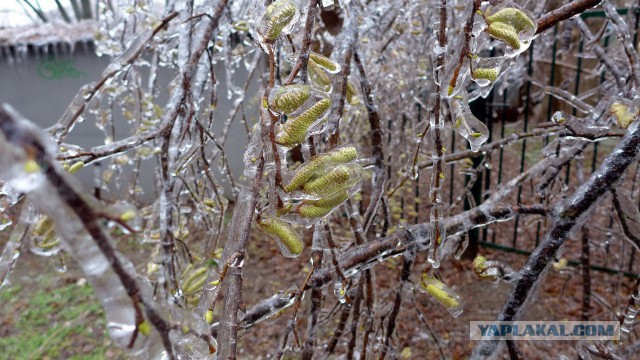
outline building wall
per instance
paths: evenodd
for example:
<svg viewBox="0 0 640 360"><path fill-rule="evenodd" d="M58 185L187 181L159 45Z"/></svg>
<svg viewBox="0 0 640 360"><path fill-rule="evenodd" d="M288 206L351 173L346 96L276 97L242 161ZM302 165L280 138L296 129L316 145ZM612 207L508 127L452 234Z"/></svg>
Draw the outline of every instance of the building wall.
<svg viewBox="0 0 640 360"><path fill-rule="evenodd" d="M106 56L98 57L89 43L79 43L73 49L67 44L51 45L45 48L31 49L18 55L15 48L5 48L0 51L0 101L11 105L27 118L44 128L54 125L62 115L81 87L90 82L98 80L111 60ZM241 112L231 125L229 136L225 144L225 150L232 174L237 182L242 172L243 166L242 157L247 141L247 137ZM220 84L218 88L218 105L214 113L213 134L219 134L232 108L234 100L227 97L226 76L226 65L221 62L215 66L216 78ZM90 148L104 143L104 134L90 118L76 126L65 142L79 145L84 148ZM156 198L154 183L158 169L156 158L143 161L139 175L146 194L140 199L146 202ZM158 74L158 83L161 90L157 103L166 105L169 95L167 86L176 73L165 69ZM88 189L93 188L94 166L86 166L76 174ZM116 117L116 140L130 136L131 129L123 118ZM244 69L236 69L234 75L236 86L242 86L246 79L247 74ZM257 107L250 105L245 110L250 124L255 123L257 116ZM259 79L253 79L248 93L256 97ZM122 190L112 187L108 195L112 198L119 198ZM224 183L226 195L231 195L231 187ZM256 101L247 101L247 105L257 103ZM132 173L126 173L124 179ZM144 77L141 83L146 84Z"/></svg>

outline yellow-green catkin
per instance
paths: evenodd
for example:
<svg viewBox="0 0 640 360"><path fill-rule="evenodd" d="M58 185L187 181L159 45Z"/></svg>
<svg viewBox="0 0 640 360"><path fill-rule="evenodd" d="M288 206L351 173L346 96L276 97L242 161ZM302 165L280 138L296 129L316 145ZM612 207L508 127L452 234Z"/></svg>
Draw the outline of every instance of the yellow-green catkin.
<svg viewBox="0 0 640 360"><path fill-rule="evenodd" d="M345 164L337 166L326 174L310 181L304 184L303 191L308 194L315 195L323 197L351 187L358 183L362 178L362 167L358 164Z"/></svg>
<svg viewBox="0 0 640 360"><path fill-rule="evenodd" d="M291 254L296 256L301 254L304 246L300 236L293 228L290 224L278 219L271 218L269 219L261 219L259 223L260 229L266 233L275 237L280 244Z"/></svg>
<svg viewBox="0 0 640 360"><path fill-rule="evenodd" d="M323 116L331 106L331 100L328 98L323 98L314 104L296 117L289 118L287 122L284 124L282 132L277 136L276 141L278 144L289 147L294 146L304 141L310 126Z"/></svg>
<svg viewBox="0 0 640 360"><path fill-rule="evenodd" d="M324 92L329 92L331 89L331 81L328 74L319 66L313 61L308 61L308 67L309 78L312 84L316 86L320 90Z"/></svg>
<svg viewBox="0 0 640 360"><path fill-rule="evenodd" d="M212 309L208 309L205 314L205 320L207 324L211 324L213 323L214 313Z"/></svg>
<svg viewBox="0 0 640 360"><path fill-rule="evenodd" d="M296 210L301 217L306 218L317 218L325 216L331 212L334 208L344 202L349 198L349 194L347 190L337 191L335 194L318 200L305 200Z"/></svg>
<svg viewBox="0 0 640 360"><path fill-rule="evenodd" d="M450 310L456 309L460 307L460 303L455 295L451 293L451 292L447 286L439 280L431 276L423 275L422 285L425 291L430 295L443 306Z"/></svg>
<svg viewBox="0 0 640 360"><path fill-rule="evenodd" d="M272 101L270 108L275 112L288 115L299 109L311 95L311 91L309 85L296 84L284 86L277 89Z"/></svg>
<svg viewBox="0 0 640 360"><path fill-rule="evenodd" d="M482 256L478 255L473 261L474 272L479 273L485 270L486 268L486 258Z"/></svg>
<svg viewBox="0 0 640 360"><path fill-rule="evenodd" d="M478 68L473 71L472 76L476 79L484 79L492 81L496 80L500 72L499 69L495 68Z"/></svg>
<svg viewBox="0 0 640 360"><path fill-rule="evenodd" d="M358 104L359 100L357 96L357 91L355 87L351 81L348 81L347 84L346 95L346 99L349 104L354 105Z"/></svg>
<svg viewBox="0 0 640 360"><path fill-rule="evenodd" d="M24 164L24 171L28 174L36 173L36 172L40 171L40 167L36 161L31 159L28 159Z"/></svg>
<svg viewBox="0 0 640 360"><path fill-rule="evenodd" d="M192 272L188 274L182 283L182 289L186 292L194 291L194 286L192 285L200 283L201 279L202 281L206 280L207 267L205 267L199 267ZM202 287L203 282L200 285Z"/></svg>
<svg viewBox="0 0 640 360"><path fill-rule="evenodd" d="M314 156L298 168L295 173L289 184L284 187L284 192L291 192L302 187L305 183L314 177L320 176L325 171L327 167L347 163L353 161L357 158L357 151L355 147L351 146L345 146L336 148L328 152Z"/></svg>
<svg viewBox="0 0 640 360"><path fill-rule="evenodd" d="M85 163L82 161L78 161L69 167L68 172L71 174L73 174L80 170L80 169L84 167Z"/></svg>
<svg viewBox="0 0 640 360"><path fill-rule="evenodd" d="M536 25L533 20L528 17L526 13L519 9L515 8L505 8L500 10L494 14L487 17L487 21L490 23L504 23L513 26L518 33L526 29L535 29Z"/></svg>
<svg viewBox="0 0 640 360"><path fill-rule="evenodd" d="M120 220L126 222L134 219L137 213L136 210L132 209L128 209L120 215Z"/></svg>
<svg viewBox="0 0 640 360"><path fill-rule="evenodd" d="M518 35L518 33L514 27L508 24L503 23L499 22L495 22L490 24L487 28L487 32L493 37L504 42L509 46L514 49L520 49L521 44Z"/></svg>
<svg viewBox="0 0 640 360"><path fill-rule="evenodd" d="M320 54L311 52L309 55L309 60L310 60L319 66L331 72L336 72L338 69L338 65L332 60Z"/></svg>
<svg viewBox="0 0 640 360"><path fill-rule="evenodd" d="M152 329L150 324L146 321L144 321L138 325L138 331L143 335L148 336L151 332Z"/></svg>
<svg viewBox="0 0 640 360"><path fill-rule="evenodd" d="M261 31L263 37L269 41L275 41L280 35L282 31L292 20L295 16L296 8L292 0L276 0L268 6L264 15L266 18L264 27Z"/></svg>
<svg viewBox="0 0 640 360"><path fill-rule="evenodd" d="M56 236L55 232L51 231L44 238L41 242L37 243L37 247L41 249L46 250L51 249L57 246L60 242L60 241Z"/></svg>
<svg viewBox="0 0 640 360"><path fill-rule="evenodd" d="M35 235L40 236L42 236L54 228L54 223L52 219L48 217L44 217L40 220L39 220L34 230Z"/></svg>
<svg viewBox="0 0 640 360"><path fill-rule="evenodd" d="M637 111L635 112L631 111L627 105L617 102L610 105L610 111L615 118L618 124L622 128L627 129L630 124L635 120L638 115Z"/></svg>

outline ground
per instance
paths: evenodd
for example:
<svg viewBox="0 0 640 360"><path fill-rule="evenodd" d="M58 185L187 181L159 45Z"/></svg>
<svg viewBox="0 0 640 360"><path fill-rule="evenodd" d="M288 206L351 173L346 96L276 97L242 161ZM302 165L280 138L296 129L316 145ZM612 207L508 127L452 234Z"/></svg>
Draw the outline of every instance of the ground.
<svg viewBox="0 0 640 360"><path fill-rule="evenodd" d="M103 313L90 288L73 262L68 260L66 273L56 273L57 260L39 257L28 253L22 256L11 278L13 285L0 291L0 359L120 359L126 357L120 349L114 346L106 334ZM437 303L426 294L416 293L416 302L434 333L447 359L459 359L467 357L475 343L468 341L468 326L470 320L493 320L504 302L510 285L506 283L493 284L480 281L473 273L470 261L453 262L447 261L442 264L441 277L464 298L464 313L455 320ZM250 254L254 261L248 261L245 268L246 304L250 305L256 301L303 280L308 263L283 258L269 239L253 239ZM524 320L551 320L578 319L581 311L581 280L576 268L569 267L560 271L553 270L549 272L542 287L524 315ZM440 358L439 350L429 332L418 318L413 304L406 300L398 322L397 337L393 340L399 352L398 357L405 359ZM277 349L283 329L291 314L290 309L278 318L263 321L241 337L239 358L271 359ZM618 305L627 301L632 280L598 272L592 272L593 292L609 304ZM575 359L575 342L554 341L519 343L527 359L558 358L559 353ZM401 260L397 258L375 267L379 305L393 297L397 284L397 269ZM526 256L482 249L482 253L489 258L501 258L518 267L526 260ZM612 320L612 314L601 301L592 301L591 319ZM298 329L301 334L305 334L306 300L300 310ZM321 314L322 322L337 322L339 312ZM328 293L326 309L331 309L337 301L332 293ZM337 353L343 353L350 334L342 337ZM324 342L331 336L325 333ZM380 313L389 312L385 307Z"/></svg>

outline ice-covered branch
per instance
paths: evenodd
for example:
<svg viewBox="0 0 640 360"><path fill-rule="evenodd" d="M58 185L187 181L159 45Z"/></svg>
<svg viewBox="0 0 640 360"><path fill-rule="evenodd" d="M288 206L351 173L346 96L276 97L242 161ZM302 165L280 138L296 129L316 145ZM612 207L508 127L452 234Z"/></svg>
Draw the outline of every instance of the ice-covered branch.
<svg viewBox="0 0 640 360"><path fill-rule="evenodd" d="M537 29L536 33L539 34L554 26L559 22L566 20L591 8L599 4L603 0L576 0L564 5L557 9L547 13L537 21Z"/></svg>
<svg viewBox="0 0 640 360"><path fill-rule="evenodd" d="M526 300L530 298L532 290L542 277L544 270L573 230L585 220L593 207L621 178L630 164L636 159L640 148L640 128L636 124L629 128L625 136L594 174L568 198L563 202L557 205L552 212L553 222L540 244L534 251L521 271L521 275L516 284L515 288L510 293L501 313L497 318L501 321L513 321L518 319ZM481 342L476 347L473 354L473 358L485 358L491 356L497 348L498 340Z"/></svg>
<svg viewBox="0 0 640 360"><path fill-rule="evenodd" d="M177 17L178 12L173 12L168 15L152 30L150 30L138 36L121 55L115 58L102 74L101 78L95 83L84 86L72 101L70 105L62 116L55 125L47 131L54 136L54 139L58 142L62 142L66 137L85 110L90 101L99 93L104 85L111 79L126 68L132 65L139 57L150 43L154 36L167 27L172 20Z"/></svg>
<svg viewBox="0 0 640 360"><path fill-rule="evenodd" d="M105 309L110 334L119 345L135 353L143 350L160 357L163 350L170 359L175 357L174 343L169 334L172 326L159 314L157 306L151 297L151 288L137 281L133 265L125 258L116 252L111 238L104 228L101 221L104 212L96 207L97 201L82 193L81 187L74 182L54 159L55 145L37 128L6 105L2 105L0 112L0 160L1 176L13 189L26 193L29 200L54 220L57 230L65 242L65 246L81 267ZM193 324L194 329L198 328L197 324Z"/></svg>
<svg viewBox="0 0 640 360"><path fill-rule="evenodd" d="M586 24L582 18L578 17L575 20L575 21L588 43L592 43L592 50L597 57L604 65L607 70L612 74L617 86L620 90L623 90L625 85L626 77L613 61L610 56L608 56L605 50L598 44L596 42L593 35Z"/></svg>
<svg viewBox="0 0 640 360"><path fill-rule="evenodd" d="M94 147L85 152L78 153L72 158L80 158L86 163L126 151L137 147L149 141L160 137L170 132L177 117L184 103L190 83L195 72L201 57L208 46L210 41L215 33L223 13L227 8L227 4L230 0L220 0L212 16L203 18L205 25L201 26L196 35L194 41L195 46L184 68L180 69L179 80L179 85L173 93L166 107L166 110L158 126L127 138L104 145Z"/></svg>
<svg viewBox="0 0 640 360"><path fill-rule="evenodd" d="M608 18L610 19L617 32L618 37L623 47L629 63L629 67L631 68L631 76L634 81L636 89L640 87L640 61L631 36L630 36L628 27L625 21L621 17L613 5L607 0L603 0L603 6Z"/></svg>

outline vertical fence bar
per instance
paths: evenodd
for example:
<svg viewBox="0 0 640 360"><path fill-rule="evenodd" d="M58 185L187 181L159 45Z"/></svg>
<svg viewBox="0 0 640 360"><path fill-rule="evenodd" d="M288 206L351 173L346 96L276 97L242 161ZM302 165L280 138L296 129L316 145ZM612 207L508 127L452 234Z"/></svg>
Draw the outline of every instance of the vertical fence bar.
<svg viewBox="0 0 640 360"><path fill-rule="evenodd" d="M527 132L528 128L529 112L531 87L531 83L530 79L532 75L533 68L533 64L534 50L535 41L532 41L529 50L529 58L527 71L528 77L526 87L526 94L524 112L524 121L523 132ZM526 143L526 139L524 139L522 144L520 167L521 174L524 170L525 165ZM519 217L515 217L515 221L513 239L512 245L515 249L516 245L518 227L519 223ZM521 204L522 186L521 184L518 188L517 199L517 204Z"/></svg>
<svg viewBox="0 0 640 360"><path fill-rule="evenodd" d="M635 20L634 29L633 44L637 44L638 38L638 31L640 19L640 4L636 4L635 11L634 10ZM632 249L628 266L628 271L631 272L633 271L633 267L636 251L635 247L632 246L631 249ZM608 41L608 37L604 40ZM632 185L635 186L635 183ZM633 190L632 193L630 194L633 194Z"/></svg>
<svg viewBox="0 0 640 360"><path fill-rule="evenodd" d="M501 128L501 133L500 138L503 139L505 134L506 111L507 107L507 102L508 90L505 89L503 93L502 101ZM501 147L500 150L499 161L498 180L498 184L502 184L503 163L504 147Z"/></svg>
<svg viewBox="0 0 640 360"><path fill-rule="evenodd" d="M483 177L483 170L480 168L485 159L485 155L472 158L473 164L472 170L473 168L474 175L465 175L465 189L466 189L470 181L473 181L470 191L476 206L480 205L482 201L482 195L483 189L482 185ZM480 228L476 228L468 231L468 246L463 256L468 259L473 259L477 254L480 236ZM479 98L470 103L470 109L473 115L481 121L485 123L487 122L486 115L487 103L487 99ZM465 192L464 197L464 210L470 210L472 207L468 196ZM467 148L470 148L470 144L467 141ZM488 143L490 143L491 135L489 135Z"/></svg>
<svg viewBox="0 0 640 360"><path fill-rule="evenodd" d="M576 75L575 82L574 95L577 97L579 93L580 82L581 76L582 58L583 46L584 42L581 38L579 45L579 49L576 67ZM569 186L570 180L570 174L572 162L568 161L566 169L565 184ZM575 116L577 115L577 109L574 107L572 111L572 115Z"/></svg>
<svg viewBox="0 0 640 360"><path fill-rule="evenodd" d="M549 86L554 86L555 84L556 61L557 49L557 39L558 28L557 24L554 28L552 51L552 55L550 73ZM546 119L548 122L551 118L553 110L554 97L549 94L548 98L547 117ZM539 243L541 227L542 222L538 222L536 229L536 238L535 243L537 248ZM549 136L544 134L543 141L543 147L547 146L549 141ZM541 203L545 202L543 197L543 199L541 199Z"/></svg>
<svg viewBox="0 0 640 360"><path fill-rule="evenodd" d="M449 186L450 192L449 197L450 201L449 203L450 207L453 203L454 195L454 178L455 166L455 162L452 162L450 166L450 182ZM451 133L451 152L454 152L455 150L456 131L451 130L453 131L449 132Z"/></svg>

